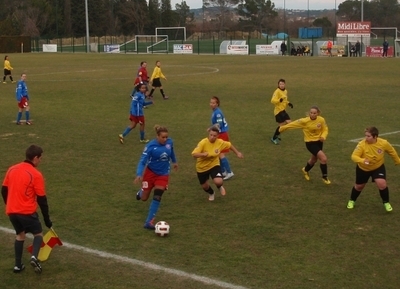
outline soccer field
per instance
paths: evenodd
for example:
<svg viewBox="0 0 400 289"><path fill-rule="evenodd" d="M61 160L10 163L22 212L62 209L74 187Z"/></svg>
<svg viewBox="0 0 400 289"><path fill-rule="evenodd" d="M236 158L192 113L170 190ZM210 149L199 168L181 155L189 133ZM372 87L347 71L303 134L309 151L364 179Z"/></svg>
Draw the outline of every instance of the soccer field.
<svg viewBox="0 0 400 289"><path fill-rule="evenodd" d="M398 98L400 72L398 59L249 56L100 54L10 54L14 79L26 71L33 126L15 126L16 113L15 84L0 85L0 139L2 151L1 179L9 166L23 160L25 149L32 143L43 146L44 156L39 168L45 176L51 219L60 238L72 246L56 247L43 265L43 274L38 278L30 267L21 274L12 274L14 262L13 235L6 230L0 230L0 275L5 288L23 288L35 286L39 288L231 288L397 288L400 256L399 234L400 218L400 168L395 166L390 158L386 159L387 177L393 213L386 213L374 184L368 184L358 200L354 210L347 210L346 206L355 177L355 166L350 157L358 139L363 137L366 126L377 126L381 134L400 152L400 135L398 109L400 102ZM139 142L138 128L132 131L121 146L117 136L127 127L132 85L139 63L144 60L148 62L148 72L152 72L156 60L161 60L163 72L168 79L162 83L169 100L164 101L159 91L155 91L155 104L145 110L147 138L155 138L154 124L166 125L174 141L179 169L171 173L169 190L164 194L156 220L166 220L171 226L171 235L163 239L142 227L150 204L136 201L135 196L138 186L132 184L137 164L144 145ZM191 151L204 136L212 115L208 100L215 94L221 99L221 107L230 126L230 140L245 156L239 160L232 152L228 156L235 176L223 184L228 194L224 197L217 195L214 202L210 202L198 183ZM276 127L270 100L279 78L285 78L289 99L295 107L288 110L292 120L304 117L311 105L318 105L329 126L329 134L323 148L328 158L329 186L323 184L318 164L312 169L310 182L304 180L301 169L309 158L301 130L284 132L280 146L271 144L270 139ZM0 227L12 229L5 214L0 219ZM28 264L28 255L25 251L24 260ZM95 255L91 250L105 253Z"/></svg>

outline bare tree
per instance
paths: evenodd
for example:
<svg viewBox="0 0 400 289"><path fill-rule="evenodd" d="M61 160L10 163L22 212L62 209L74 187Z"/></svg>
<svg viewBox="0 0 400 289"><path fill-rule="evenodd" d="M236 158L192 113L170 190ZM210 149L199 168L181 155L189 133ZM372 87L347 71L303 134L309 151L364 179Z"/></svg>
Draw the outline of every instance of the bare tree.
<svg viewBox="0 0 400 289"><path fill-rule="evenodd" d="M234 7L236 7L239 2L239 0L203 0L203 4L205 8L210 9L216 9L217 14L219 23L219 31L223 31L225 27L225 24L230 16L232 11Z"/></svg>

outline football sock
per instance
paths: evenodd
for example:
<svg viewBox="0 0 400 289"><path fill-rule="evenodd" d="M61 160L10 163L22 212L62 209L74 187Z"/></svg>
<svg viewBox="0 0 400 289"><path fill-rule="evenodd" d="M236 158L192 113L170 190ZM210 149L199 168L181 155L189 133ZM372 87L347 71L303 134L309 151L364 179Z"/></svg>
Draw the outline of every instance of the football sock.
<svg viewBox="0 0 400 289"><path fill-rule="evenodd" d="M221 158L220 161L221 167L224 169L222 170L228 172L226 173L231 173L231 170L229 162L227 158L225 157L223 158Z"/></svg>
<svg viewBox="0 0 400 289"><path fill-rule="evenodd" d="M160 201L156 200L153 199L151 203L149 208L149 212L147 217L146 222L147 223L151 222L155 217L156 214L158 210L160 205Z"/></svg>
<svg viewBox="0 0 400 289"><path fill-rule="evenodd" d="M357 191L353 186L350 198L350 200L355 201L356 201L359 196L361 193L361 191Z"/></svg>
<svg viewBox="0 0 400 289"><path fill-rule="evenodd" d="M211 195L214 194L214 191L210 185L209 188L206 190L205 188L204 191Z"/></svg>
<svg viewBox="0 0 400 289"><path fill-rule="evenodd" d="M307 161L306 167L305 165L305 170L306 172L310 171L313 167L315 165L310 165Z"/></svg>
<svg viewBox="0 0 400 289"><path fill-rule="evenodd" d="M149 96L150 98L154 92L154 89L151 89Z"/></svg>
<svg viewBox="0 0 400 289"><path fill-rule="evenodd" d="M129 134L132 129L133 128L127 127L124 131L122 135L124 136L122 137L124 137Z"/></svg>
<svg viewBox="0 0 400 289"><path fill-rule="evenodd" d="M385 203L389 202L389 191L387 186L385 189L381 190L379 190L381 198L384 204Z"/></svg>
<svg viewBox="0 0 400 289"><path fill-rule="evenodd" d="M22 112L18 112L17 117L17 123L19 123L22 117Z"/></svg>
<svg viewBox="0 0 400 289"><path fill-rule="evenodd" d="M33 244L32 255L36 257L37 258L40 249L43 241L43 236L39 235L35 236L34 235Z"/></svg>
<svg viewBox="0 0 400 289"><path fill-rule="evenodd" d="M3 82L6 80L6 76L3 76Z"/></svg>
<svg viewBox="0 0 400 289"><path fill-rule="evenodd" d="M30 112L29 111L25 111L26 122L27 121L31 120L30 119Z"/></svg>
<svg viewBox="0 0 400 289"><path fill-rule="evenodd" d="M273 138L274 140L277 139L280 134L279 129L281 127L278 126L275 131L274 134Z"/></svg>
<svg viewBox="0 0 400 289"><path fill-rule="evenodd" d="M10 74L10 80L13 81L13 78Z"/></svg>
<svg viewBox="0 0 400 289"><path fill-rule="evenodd" d="M23 250L24 240L15 240L14 244L15 256L15 265L19 267L21 266L22 262L22 258Z"/></svg>
<svg viewBox="0 0 400 289"><path fill-rule="evenodd" d="M327 178L327 164L320 164L320 169L322 173L322 177L325 178Z"/></svg>
<svg viewBox="0 0 400 289"><path fill-rule="evenodd" d="M144 140L145 132L144 131L140 131L140 139L143 140Z"/></svg>
<svg viewBox="0 0 400 289"><path fill-rule="evenodd" d="M165 97L165 95L163 89L160 89L160 91L163 97Z"/></svg>

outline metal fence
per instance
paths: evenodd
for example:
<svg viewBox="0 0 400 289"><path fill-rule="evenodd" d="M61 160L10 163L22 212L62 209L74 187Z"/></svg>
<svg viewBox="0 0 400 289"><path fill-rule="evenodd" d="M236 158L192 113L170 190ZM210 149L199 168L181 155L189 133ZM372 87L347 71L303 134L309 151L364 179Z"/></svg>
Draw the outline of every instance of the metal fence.
<svg viewBox="0 0 400 289"><path fill-rule="evenodd" d="M220 54L220 46L223 41L231 41L240 40L245 41L249 48L247 53L251 55L256 54L257 45L268 45L278 41L286 41L288 53L289 52L303 42L310 46L311 50L310 56L316 56L321 54L315 50L320 50L321 45L317 45L318 42L327 41L329 38L322 38L302 39L289 37L282 39L267 36L263 37L256 36L248 33L243 32L238 34L228 35L209 35L210 39L205 39L204 35L193 35L185 41L160 41L155 37L142 38L136 41L134 36L130 37L126 36L119 37L115 36L91 37L86 42L86 37L74 38L47 39L39 38L32 38L31 47L31 52L43 52L44 45L53 45L55 52L66 53L83 53L87 52L96 53L107 53L111 52L126 53L160 53L160 50L166 53L173 53L175 44L191 44L193 54ZM341 38L330 38L334 43L340 46L343 51L342 56L350 56L351 45L357 40L354 38L343 37ZM367 37L367 38L360 37L361 49L362 56L365 56L367 46L381 47L384 40L384 38ZM400 57L397 39L393 38L385 38L388 42L394 57ZM111 48L118 48L114 52Z"/></svg>

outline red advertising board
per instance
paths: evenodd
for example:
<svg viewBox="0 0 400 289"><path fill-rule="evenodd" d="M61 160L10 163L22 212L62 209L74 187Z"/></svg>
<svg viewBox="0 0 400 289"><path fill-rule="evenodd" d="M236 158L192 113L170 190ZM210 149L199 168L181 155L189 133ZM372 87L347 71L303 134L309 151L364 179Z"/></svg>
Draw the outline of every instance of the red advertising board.
<svg viewBox="0 0 400 289"><path fill-rule="evenodd" d="M366 56L369 57L382 57L383 51L383 47L373 46L367 46L366 49ZM393 57L394 53L393 47L389 47L388 50L387 57Z"/></svg>
<svg viewBox="0 0 400 289"><path fill-rule="evenodd" d="M338 22L337 25L337 36L370 36L371 30L371 22Z"/></svg>

